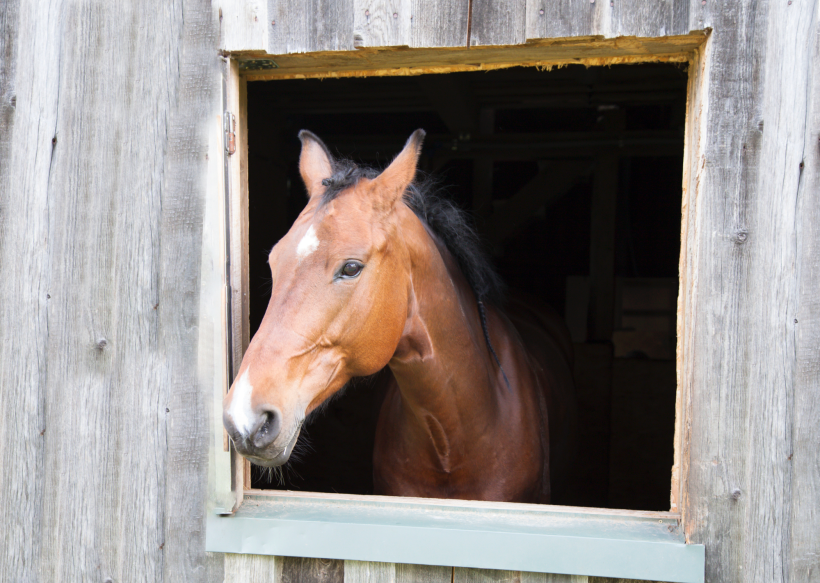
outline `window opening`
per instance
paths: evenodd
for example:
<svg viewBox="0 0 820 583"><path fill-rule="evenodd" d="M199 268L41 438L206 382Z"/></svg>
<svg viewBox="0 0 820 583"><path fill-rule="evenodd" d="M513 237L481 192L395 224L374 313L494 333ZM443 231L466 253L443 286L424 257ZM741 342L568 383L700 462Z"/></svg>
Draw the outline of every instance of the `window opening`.
<svg viewBox="0 0 820 583"><path fill-rule="evenodd" d="M270 292L269 249L284 235L307 201L298 169L300 128L314 131L337 155L379 167L386 166L416 128L428 132L419 168L437 179L456 203L470 211L499 271L509 287L537 296L562 314L574 340L579 419L578 463L572 485L554 504L641 510L669 510L675 415L675 326L680 244L681 194L687 73L683 65L645 64L596 67L571 66L547 72L525 67L488 72L402 77L293 80L248 83L250 332L253 336L264 314ZM306 424L292 458L279 472L252 466L251 488L358 494L372 494L372 450L381 397L372 382L355 382ZM562 186L545 195L547 180Z"/></svg>

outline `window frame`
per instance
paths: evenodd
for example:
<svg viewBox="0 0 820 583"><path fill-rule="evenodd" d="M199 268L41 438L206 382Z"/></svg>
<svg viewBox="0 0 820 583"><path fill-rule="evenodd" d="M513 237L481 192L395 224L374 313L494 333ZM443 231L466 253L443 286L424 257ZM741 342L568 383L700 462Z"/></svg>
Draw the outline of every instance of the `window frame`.
<svg viewBox="0 0 820 583"><path fill-rule="evenodd" d="M221 402L229 387L230 370L240 362L249 342L248 303L248 257L247 82L281 78L428 73L423 63L446 49L414 49L421 65L414 71L389 69L391 54L384 50L384 60L365 69L339 67L339 54L327 60L327 69L242 69L242 63L253 57L268 66L282 56L238 54L223 57L221 110L209 136L209 159L225 162L210 164L203 241L200 353L202 380L213 389L206 550L210 551L503 569L669 581L703 582L705 557L704 546L688 544L681 501L685 497L688 444L686 433L692 364L686 347L687 313L694 313L694 252L698 230L689 228L691 203L696 199L702 152L706 68L708 64L708 33L699 33L688 44L679 37L640 39L655 48L641 57L633 57L628 62L676 61L689 63L682 196L681 245L677 315L677 378L674 459L670 487L670 512L651 512L502 503L254 490L250 488L250 464L236 453L221 423ZM592 40L603 44L595 58L556 60L545 47L543 59L532 62L533 47L507 47L501 61L487 67L576 63L603 65L625 62L615 44ZM465 58L429 72L453 72L486 66L467 63ZM235 134L235 153L227 152L226 123ZM402 63L408 62L408 51L394 52Z"/></svg>

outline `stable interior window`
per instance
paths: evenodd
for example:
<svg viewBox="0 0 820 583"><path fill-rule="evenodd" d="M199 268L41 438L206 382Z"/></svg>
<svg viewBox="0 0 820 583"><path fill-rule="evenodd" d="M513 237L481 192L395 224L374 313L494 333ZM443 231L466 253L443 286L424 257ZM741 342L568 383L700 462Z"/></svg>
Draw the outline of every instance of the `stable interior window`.
<svg viewBox="0 0 820 583"><path fill-rule="evenodd" d="M687 89L687 68L680 64L642 64L601 67L569 66L553 70L520 67L494 71L396 77L256 81L247 83L249 331L253 336L265 312L270 292L269 250L289 229L308 199L298 169L301 128L317 133L335 155L383 169L418 127L427 131L418 169L435 178L454 202L471 213L496 268L510 289L533 295L559 312L572 335L579 428L576 467L569 487L553 496L553 505L656 511L669 511L676 407L676 310L681 232L681 193ZM306 424L292 460L276 471L246 464L245 493L280 490L345 494L373 494L373 443L382 396L373 383L360 383L346 390Z"/></svg>

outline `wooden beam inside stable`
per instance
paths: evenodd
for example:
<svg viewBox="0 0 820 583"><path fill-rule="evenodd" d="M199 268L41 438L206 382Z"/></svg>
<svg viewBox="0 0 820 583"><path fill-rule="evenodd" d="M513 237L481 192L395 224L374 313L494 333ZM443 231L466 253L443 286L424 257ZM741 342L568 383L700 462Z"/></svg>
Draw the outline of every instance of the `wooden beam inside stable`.
<svg viewBox="0 0 820 583"><path fill-rule="evenodd" d="M494 160L492 156L477 156L473 162L473 197L472 204L474 212L479 218L484 219L492 212L493 170ZM483 108L479 114L479 132L483 137L494 133L495 110L490 108Z"/></svg>
<svg viewBox="0 0 820 583"><path fill-rule="evenodd" d="M615 282L614 275L619 157L618 149L600 152L595 158L591 216L590 270L590 303L589 340L610 342L614 328L615 300ZM625 126L625 117L623 109L610 109L602 112L601 121L604 131L617 131Z"/></svg>

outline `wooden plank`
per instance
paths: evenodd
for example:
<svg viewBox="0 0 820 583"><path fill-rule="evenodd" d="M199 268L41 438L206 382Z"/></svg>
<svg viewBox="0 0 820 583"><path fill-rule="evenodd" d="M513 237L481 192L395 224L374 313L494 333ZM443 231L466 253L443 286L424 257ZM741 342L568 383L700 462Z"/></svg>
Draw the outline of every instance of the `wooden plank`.
<svg viewBox="0 0 820 583"><path fill-rule="evenodd" d="M307 558L291 557L281 557L282 566L281 575L281 583L344 583L344 570L345 561L339 560Z"/></svg>
<svg viewBox="0 0 820 583"><path fill-rule="evenodd" d="M456 0L437 0L433 2L421 0L354 0L354 19L355 41L357 47L386 47L397 46L420 47L466 47L467 40L468 6L467 2Z"/></svg>
<svg viewBox="0 0 820 583"><path fill-rule="evenodd" d="M248 204L248 133L247 104L247 80L239 77L239 64L234 58L227 63L227 109L234 115L236 122L235 127L236 154L229 156L230 204L230 250L232 309L232 319L230 329L233 351L232 359L234 376L239 367L250 340L249 319L249 259L248 255L249 235ZM250 476L247 470L249 464L232 449L234 473L233 481L235 488L237 504L241 504L244 490L250 487Z"/></svg>
<svg viewBox="0 0 820 583"><path fill-rule="evenodd" d="M41 515L45 497L46 403L48 373L47 360L50 253L49 246L49 181L53 139L56 133L59 102L59 67L60 38L58 22L42 18L43 13L33 6L11 1L0 5L0 93L2 97L0 123L0 266L15 266L13 270L3 269L0 288L0 401L3 411L18 413L0 415L0 435L4 444L0 451L0 502L6 510L2 522L7 537L0 549L0 580L36 580L42 577L39 570L44 526ZM17 76L18 62L25 68L26 74Z"/></svg>
<svg viewBox="0 0 820 583"><path fill-rule="evenodd" d="M472 0L470 46L505 45L514 45L526 42L526 12L527 4L526 0L512 0L505 2L499 2L491 0Z"/></svg>
<svg viewBox="0 0 820 583"><path fill-rule="evenodd" d="M455 567L453 573L453 583L521 583L521 571L516 571L477 569Z"/></svg>
<svg viewBox="0 0 820 583"><path fill-rule="evenodd" d="M214 8L219 24L219 48L224 51L242 51L259 50L266 51L268 47L268 39L272 26L268 17L268 0L217 0Z"/></svg>
<svg viewBox="0 0 820 583"><path fill-rule="evenodd" d="M689 0L662 0L650 3L642 2L628 2L613 0L595 0L602 4L604 19L601 34L612 36L660 37L669 35L686 34L690 30L689 16L690 4Z"/></svg>
<svg viewBox="0 0 820 583"><path fill-rule="evenodd" d="M396 564L392 563L353 561L344 561L344 583L396 583L397 579Z"/></svg>
<svg viewBox="0 0 820 583"><path fill-rule="evenodd" d="M520 581L523 583L588 583L589 579L587 576L581 575L570 575L543 573L538 573L522 572Z"/></svg>
<svg viewBox="0 0 820 583"><path fill-rule="evenodd" d="M412 0L412 8L413 30L410 47L467 47L468 37L469 3L463 0Z"/></svg>
<svg viewBox="0 0 820 583"><path fill-rule="evenodd" d="M233 554L225 553L225 578L224 583L282 583L282 558L264 555Z"/></svg>
<svg viewBox="0 0 820 583"><path fill-rule="evenodd" d="M600 31L601 27L595 23L602 21L602 13L605 2L601 0L594 2L588 0L552 2L547 0L526 0L525 31L526 39L539 39L592 36L598 34L604 34Z"/></svg>
<svg viewBox="0 0 820 583"><path fill-rule="evenodd" d="M396 583L452 583L453 575L453 567L421 565L396 564Z"/></svg>
<svg viewBox="0 0 820 583"><path fill-rule="evenodd" d="M295 2L288 0L269 0L268 9L268 17L270 21L270 33L267 49L269 53L308 53L320 51L339 51L352 50L354 46L354 0L302 0Z"/></svg>
<svg viewBox="0 0 820 583"><path fill-rule="evenodd" d="M188 1L160 12L129 5L102 5L90 12L81 6L57 2L47 6L2 4L0 21L20 34L5 33L4 57L24 66L27 75L3 79L3 94L9 86L16 96L13 130L2 137L11 152L2 172L2 266L15 265L14 271L5 270L0 289L2 404L14 417L3 416L0 498L5 507L3 530L10 536L0 550L0 580L168 580L182 573L196 573L199 581L222 581L221 559L204 553L204 512L207 465L208 417L196 374L196 351L202 203L206 168L203 121L209 112L216 38L210 9Z"/></svg>
<svg viewBox="0 0 820 583"><path fill-rule="evenodd" d="M620 152L616 148L600 152L595 158L591 207L590 250L590 313L589 328L590 340L595 341L611 342L614 326L615 304L615 281L614 277L615 243ZM599 126L602 131L620 133L625 129L625 111L621 109L610 109L600 112Z"/></svg>
<svg viewBox="0 0 820 583"><path fill-rule="evenodd" d="M356 47L442 47L467 46L469 28L470 46L519 45L531 39L601 37L660 37L685 34L690 31L690 4L688 0L665 0L651 3L617 2L613 0L585 0L581 2L547 2L543 0L515 0L511 2L493 2L489 0L472 0L472 13L468 14L470 3L456 0L438 0L433 4L419 0L348 0L337 8L333 2L315 0L306 6L286 0L221 0L215 8L220 17L220 48L227 51L265 51L273 53L284 43L289 49L281 52L309 52L308 46L325 46L311 50L345 50L334 46L340 38L351 36ZM310 39L307 35L311 32L326 35L327 39ZM326 18L318 11L332 9ZM342 21L334 23L327 22L340 16Z"/></svg>
<svg viewBox="0 0 820 583"><path fill-rule="evenodd" d="M741 247L748 243L749 277L744 299L753 301L743 319L744 327L749 326L738 364L742 363L749 402L748 416L749 438L743 450L747 457L745 485L735 485L747 501L745 520L748 533L742 567L746 578L771 581L799 581L803 577L788 570L792 559L799 552L804 561L813 555L814 571L808 578L820 578L820 547L804 546L819 537L810 530L817 524L801 512L811 507L817 513L818 500L796 499L795 485L806 479L816 484L820 468L803 466L808 474L794 474L795 435L818 437L818 418L805 418L808 412L820 409L820 392L817 384L800 385L796 377L799 367L797 359L802 264L815 258L800 252L805 243L817 241L818 226L807 224L798 212L806 197L815 199L820 191L808 189L804 181L806 154L818 152L820 125L809 126L808 120L814 117L809 100L820 62L813 60L820 28L817 6L772 4L766 16L766 28L760 30L765 55L758 102L765 124L758 147L757 174L751 168L744 173L749 178L748 207L737 213L750 231ZM811 336L802 349L813 354L809 361L817 367L820 344ZM810 447L804 440L799 452L806 461L819 459L815 450L805 459L807 446L817 450L818 440ZM815 279L813 294L805 298L816 303L820 287ZM793 538L795 525L807 536ZM759 366L761 355L766 355L766 366ZM800 423L796 417L798 402L801 406ZM808 434L799 430L811 424Z"/></svg>
<svg viewBox="0 0 820 583"><path fill-rule="evenodd" d="M683 461L684 523L689 540L707 545L706 580L739 580L794 581L802 578L789 567L816 560L815 535L807 534L812 517L794 514L798 506L802 512L811 504L802 496L813 490L818 470L794 465L796 435L816 437L816 425L805 434L806 413L814 410L818 392L801 384L797 354L811 354L816 367L817 337L800 337L802 301L816 302L817 281L808 297L800 295L812 261L802 251L815 245L817 228L803 229L805 217L797 214L803 203L806 147L817 148L817 127L810 127L809 101L818 64L815 59L817 27L816 7L784 4L745 6L731 14L718 10L703 10L703 22L722 32L711 39L699 73L705 97L694 143L697 150L688 176L689 202L686 250L686 278L693 285L685 292L682 382L687 409L684 442L690 441ZM793 546L795 532L801 546Z"/></svg>
<svg viewBox="0 0 820 583"><path fill-rule="evenodd" d="M796 331L795 345L796 353L795 392L794 396L791 465L793 502L791 510L790 555L787 567L793 581L808 581L818 577L818 550L820 546L820 533L816 527L820 516L820 447L820 397L817 390L820 385L820 364L817 357L820 352L820 295L818 288L820 273L820 204L817 194L820 190L820 74L818 70L820 62L820 28L816 24L810 36L811 55L807 95L808 99L803 158L803 170L798 184L797 233L801 244L798 248L798 308L794 323Z"/></svg>
<svg viewBox="0 0 820 583"><path fill-rule="evenodd" d="M526 0L525 29L526 39L596 36L600 35L607 38L628 37L661 37L685 34L694 28L690 23L690 2L686 0L662 0L650 3L640 2L626 2L615 0L585 0L577 2L550 2L543 0Z"/></svg>
<svg viewBox="0 0 820 583"><path fill-rule="evenodd" d="M354 51L331 51L309 54L288 53L280 47L270 49L278 51L268 57L274 59L279 68L268 70L250 70L245 73L250 80L339 77L372 75L383 76L396 75L401 76L463 71L481 71L520 66L550 67L572 64L582 64L590 66L644 62L689 62L692 52L706 40L705 31L690 34L656 38L597 38L540 40L517 46L502 46L446 48L427 48L434 45L421 45L418 49L410 51L403 47L391 48L364 48ZM262 58L265 53L247 54L247 58Z"/></svg>
<svg viewBox="0 0 820 583"><path fill-rule="evenodd" d="M356 47L382 47L411 45L413 22L411 17L413 11L406 3L399 0L354 0L354 38Z"/></svg>
<svg viewBox="0 0 820 583"><path fill-rule="evenodd" d="M159 403L166 402L166 419L157 419L150 393L142 396L148 406L125 408L132 415L138 410L145 420L132 419L135 434L119 438L139 451L132 456L141 466L151 459L156 446L167 448L167 462L160 472L162 488L154 499L143 487L135 484L134 510L123 504L122 492L111 500L112 506L125 512L117 544L132 548L133 555L118 557L122 564L120 578L144 577L146 557L129 525L155 504L163 511L162 538L159 545L163 581L170 581L182 573L198 573L201 581L220 582L224 577L222 557L204 553L208 462L208 444L210 439L209 408L198 374L198 329L193 323L199 318L200 268L205 193L209 164L208 120L220 99L212 52L218 36L210 7L186 1L167 21L169 43L178 42L179 61L168 60L166 66L157 66L166 56L156 38L146 38L138 61L140 69L158 68L163 77L143 81L155 91L164 86L176 87L176 94L168 94L168 127L156 127L157 136L135 137L133 119L147 115L151 120L160 117L152 98L139 107L147 107L149 112L127 111L120 105L122 129L110 133L113 147L125 134L138 145L142 163L133 167L147 173L163 173L157 216L160 222L157 236L152 237L152 263L156 257L155 304L150 308L159 315L155 347L124 329L119 336L129 344L119 361L126 369L119 374L141 376L164 385ZM121 305L126 297L135 303L119 308L136 318L141 329L145 326L145 311L140 309L141 300L128 282L113 293L112 300ZM114 47L122 46L124 35L148 27L158 27L157 15L134 9L146 23L139 25L132 21L129 28L111 35L107 40ZM141 201L149 190L127 176L117 184L136 201ZM163 423L167 430L157 432L158 446L151 445L136 427ZM144 148L152 139L165 142L163 157L146 157ZM128 20L118 5L101 19L101 26ZM147 349L156 357L156 363L144 363L131 355ZM133 73L123 69L123 91L134 83ZM145 236L132 231L125 231L129 246ZM101 104L110 103L110 93L101 94ZM111 169L101 164L98 171L107 176ZM137 469L129 463L124 477ZM85 58L77 64L87 74ZM115 449L117 456L130 457ZM119 411L106 405L111 414ZM109 122L101 115L102 126Z"/></svg>
<svg viewBox="0 0 820 583"><path fill-rule="evenodd" d="M615 287L614 274L615 236L618 181L619 155L616 150L598 154L595 161L591 210L590 275L590 301L589 338L593 341L611 341L614 324L614 307Z"/></svg>

